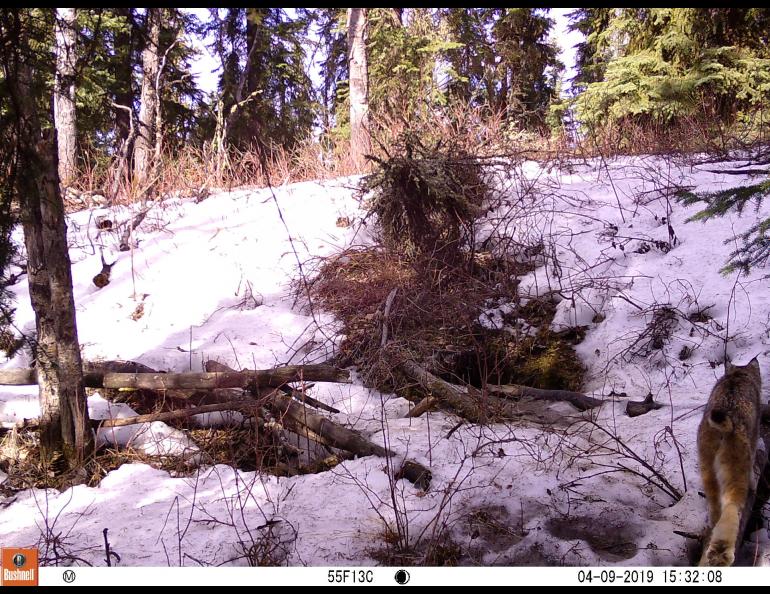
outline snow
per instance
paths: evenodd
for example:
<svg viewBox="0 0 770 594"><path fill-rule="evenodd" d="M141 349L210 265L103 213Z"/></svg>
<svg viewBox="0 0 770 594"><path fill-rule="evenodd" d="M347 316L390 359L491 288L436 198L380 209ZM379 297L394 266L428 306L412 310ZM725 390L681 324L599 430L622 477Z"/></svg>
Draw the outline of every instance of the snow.
<svg viewBox="0 0 770 594"><path fill-rule="evenodd" d="M32 489L0 497L0 538L5 546L33 545L61 533L60 547L95 565L103 565L103 529L124 566L247 564L245 553L271 542L270 561L295 565L374 565L397 516L414 540L428 541L443 527L475 563L507 565L685 565L687 541L673 531L699 532L707 519L694 442L703 404L723 369L725 354L739 365L758 355L765 377L770 375L770 295L766 270L723 276L719 272L732 248L729 239L770 213L770 203L706 222L687 222L699 206L685 208L665 191L672 182L708 191L747 183L748 177L714 174L658 157L634 157L548 169L531 162L511 172L511 207L491 215L510 219L507 233L524 247L542 242L546 249L526 256L539 267L522 278L518 290L525 299L550 294L558 304L553 330L586 325L586 337L575 348L588 369L585 391L606 400L586 425L567 403L549 406L556 423L551 429L521 422L480 427L439 411L407 420L408 402L364 387L354 373L354 384L317 384L309 394L341 410L333 419L363 432L370 439L431 468L433 483L426 494L405 480L388 480L388 460L375 457L349 460L324 473L285 478L235 470L226 466L200 467L190 476L176 476L143 463L124 464L93 487L79 486L63 491ZM334 319L296 296L289 281L313 269L313 260L371 240L353 191L356 178L296 184L270 190L241 190L214 195L200 203L178 199L155 205L136 233L139 243L132 252L119 253L117 232L97 232L91 222L101 214L121 222L132 216L126 208L74 213L68 220L79 335L85 359L131 359L168 372L200 371L205 360L215 359L234 367L265 368L292 362L325 360L334 342ZM196 447L183 433L158 422L101 431L98 439L123 447L129 444L151 455L181 454L195 459ZM6 425L39 414L35 387L0 387L0 420ZM671 337L661 349L647 348L639 338L659 308L669 306ZM96 393L88 402L94 418L134 416L128 405L109 403ZM26 331L35 328L26 286L17 284L16 325ZM501 302L480 313L479 324L502 329L513 305ZM625 415L626 400L641 400L650 392L664 407L633 419ZM109 285L98 291L90 280L101 269L100 246L108 263L116 259ZM770 564L770 540L766 526L754 536L758 564ZM683 495L679 501L654 484L662 478ZM491 518L502 530L478 529L480 518ZM26 367L29 359L22 353L3 367ZM355 222L347 229L334 225L342 215ZM711 319L688 321L706 308ZM692 356L680 361L683 346ZM640 473L622 472L619 463Z"/></svg>

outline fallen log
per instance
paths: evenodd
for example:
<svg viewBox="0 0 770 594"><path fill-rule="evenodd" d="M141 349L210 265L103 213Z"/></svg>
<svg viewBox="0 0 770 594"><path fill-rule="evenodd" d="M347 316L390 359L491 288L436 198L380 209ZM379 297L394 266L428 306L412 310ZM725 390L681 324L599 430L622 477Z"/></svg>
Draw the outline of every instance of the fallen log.
<svg viewBox="0 0 770 594"><path fill-rule="evenodd" d="M306 392L309 387L305 387L301 390L292 389L288 386L281 386L279 389L299 402L330 413L336 414L340 412L340 410L326 404L316 399L309 396Z"/></svg>
<svg viewBox="0 0 770 594"><path fill-rule="evenodd" d="M8 369L6 370L0 370L0 385L33 385L37 384L37 372L33 369Z"/></svg>
<svg viewBox="0 0 770 594"><path fill-rule="evenodd" d="M766 175L770 173L770 169L703 169L702 171L719 174L732 175Z"/></svg>
<svg viewBox="0 0 770 594"><path fill-rule="evenodd" d="M289 397L279 393L274 393L269 399L267 404L286 427L301 435L304 427L325 438L327 444L337 448L349 451L361 456L375 455L383 457L393 454L383 447L369 441L356 431L344 427L319 414L313 412Z"/></svg>
<svg viewBox="0 0 770 594"><path fill-rule="evenodd" d="M431 373L413 361L406 361L399 366L403 371L430 393L453 408L461 416L473 422L486 422L501 415L510 418L521 416L516 414L510 404L491 396L490 401L484 404L480 402L480 393L473 388L458 386L445 381Z"/></svg>
<svg viewBox="0 0 770 594"><path fill-rule="evenodd" d="M242 388L224 388L209 390L163 390L163 398L174 400L187 405L191 404L197 406L222 403L236 400L242 397ZM110 360L106 361L92 362L87 361L83 364L84 372L93 372L144 373L163 373L139 362L119 360ZM217 371L208 369L205 371Z"/></svg>
<svg viewBox="0 0 770 594"><path fill-rule="evenodd" d="M499 419L514 419L523 417L526 413L516 403L493 395L493 393L503 394L508 397L528 397L536 399L567 401L581 411L600 406L602 401L579 393L560 390L545 390L515 385L507 386L491 385L488 394L484 394L479 390L471 386L458 386L441 379L413 361L406 361L399 367L410 377L421 385L431 394L450 406L461 416L473 422L484 423Z"/></svg>
<svg viewBox="0 0 770 594"><path fill-rule="evenodd" d="M183 419L200 414L225 411L236 411L255 416L255 411L260 404L250 398L240 398L230 401L168 411L138 415L128 417L101 419L90 419L90 425L95 430L102 428L112 428L159 421L163 422ZM32 418L16 422L14 426L2 428L7 431L14 427L18 430L27 429L38 429L40 419Z"/></svg>
<svg viewBox="0 0 770 594"><path fill-rule="evenodd" d="M656 410L663 407L662 403L655 402L652 393L649 393L643 401L627 401L626 414L630 417L640 416L652 410Z"/></svg>
<svg viewBox="0 0 770 594"><path fill-rule="evenodd" d="M307 386L302 390L296 390L284 385L280 386L281 390L301 402L308 404L312 406L335 414L341 411L307 395L304 391L313 386ZM227 373L237 371L217 361L210 360L205 363L204 368L206 372L218 372Z"/></svg>
<svg viewBox="0 0 770 594"><path fill-rule="evenodd" d="M250 399L241 398L225 402L205 405L171 411L139 415L132 417L92 420L92 424L102 428L119 427L143 423L159 421L163 422L187 418L200 414L225 411L236 411L255 416L260 403Z"/></svg>
<svg viewBox="0 0 770 594"><path fill-rule="evenodd" d="M393 452L369 441L358 432L334 423L325 417L312 412L287 396L276 393L271 398L273 407L276 412L282 414L281 421L288 428L301 435L307 429L320 436L324 439L323 444L349 451L359 456L375 455L381 457L391 457L397 455ZM432 474L429 469L414 461L405 459L401 467L395 474L395 479L405 478L417 487L427 491L430 485Z"/></svg>
<svg viewBox="0 0 770 594"><path fill-rule="evenodd" d="M603 401L579 392L564 390L550 390L512 384L513 385L494 385L488 384L487 388L490 392L503 395L510 398L530 398L539 400L554 401L564 401L569 403L581 412L602 405Z"/></svg>
<svg viewBox="0 0 770 594"><path fill-rule="evenodd" d="M172 400L181 403L198 406L202 405L223 403L235 400L243 397L243 389L229 388L227 389L201 390L172 390L164 391L160 397ZM148 391L153 393L155 391Z"/></svg>
<svg viewBox="0 0 770 594"><path fill-rule="evenodd" d="M337 424L326 418L312 412L288 396L283 395L277 389L271 393L261 395L258 400L250 398L241 398L225 402L169 411L122 418L104 419L91 419L91 425L94 429L120 427L144 423L184 419L199 414L231 410L252 416L259 422L259 410L261 406L270 406L278 415L282 425L293 432L307 437L325 445L348 451L358 456L375 455L381 457L396 456L392 451L366 440L360 433ZM395 478L405 478L420 488L428 490L432 476L431 471L415 461L405 460ZM26 419L15 424L17 429L33 429L38 427L38 419Z"/></svg>
<svg viewBox="0 0 770 594"><path fill-rule="evenodd" d="M176 373L147 372L123 373L100 369L97 364L84 374L84 385L91 388L168 390L195 390L229 388L248 388L252 386L265 387L271 386L276 387L290 382L307 381L318 381L350 383L349 372L327 365L295 365L263 370L251 370L224 372ZM0 371L0 385L37 385L37 374L35 369L13 369Z"/></svg>
<svg viewBox="0 0 770 594"><path fill-rule="evenodd" d="M426 396L415 406L410 409L406 416L408 418L415 418L420 416L425 413L436 405L438 401L435 397L431 396Z"/></svg>
<svg viewBox="0 0 770 594"><path fill-rule="evenodd" d="M83 361L83 369L84 373L112 372L123 373L163 373L156 370L136 361L114 360L108 360L106 361L95 361L97 362L87 361Z"/></svg>
<svg viewBox="0 0 770 594"><path fill-rule="evenodd" d="M429 489L432 478L432 474L430 470L415 462L410 460L405 460L399 471L395 474L395 478L397 479L405 478L418 487L426 491Z"/></svg>
<svg viewBox="0 0 770 594"><path fill-rule="evenodd" d="M258 406L269 406L280 419L281 423L292 431L328 445L361 456L375 455L382 457L396 456L394 452L369 441L358 432L339 425L329 419L311 411L291 397L283 394L277 389L267 394L260 395L260 387L279 388L289 382L306 380L319 381L350 382L349 372L325 365L290 366L266 370L246 370L239 372L216 362L208 362L206 367L216 371L178 374L153 372L143 365L130 362L109 362L105 364L92 363L84 366L89 370L84 376L86 387L123 388L158 390L191 390L233 388L245 388L259 399L241 398L170 411L117 419L92 420L93 427L118 427L148 422L174 420L210 412L233 410L258 418ZM428 469L413 461L405 461L398 475L408 479L420 488L427 489L432 475ZM37 382L36 370L26 369L0 371L0 385L29 385ZM123 373L108 370L133 365L142 371ZM20 428L31 428L36 426L35 420L26 420L16 424ZM184 395L190 400L195 392Z"/></svg>

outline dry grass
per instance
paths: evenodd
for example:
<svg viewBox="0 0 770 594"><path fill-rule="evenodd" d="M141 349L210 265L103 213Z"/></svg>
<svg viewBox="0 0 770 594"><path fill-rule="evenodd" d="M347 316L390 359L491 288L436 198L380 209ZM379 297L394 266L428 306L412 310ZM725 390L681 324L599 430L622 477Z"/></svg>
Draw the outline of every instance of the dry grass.
<svg viewBox="0 0 770 594"><path fill-rule="evenodd" d="M93 154L85 154L81 161L81 170L72 189L78 197L85 196L86 200L70 201L69 210L100 205L90 197L102 195L110 205L134 203L146 199L160 199L171 196L193 197L203 200L210 192L241 187L261 187L306 181L328 179L360 173L356 168L348 150L340 148L325 150L314 138L309 138L290 149L271 145L263 156L256 148L245 150L231 149L218 160L210 144L200 147L184 147L173 154L164 154L161 163L156 166L146 186L141 187L131 181L120 158L109 159Z"/></svg>
<svg viewBox="0 0 770 594"><path fill-rule="evenodd" d="M314 301L342 322L344 339L339 348L339 362L343 365L356 365L369 385L410 397L415 396L412 383L395 370L405 359L420 362L449 381L461 381L482 387L484 383L519 383L545 388L577 390L581 387L584 370L572 347L574 337L547 331L556 308L547 296L513 309L505 318L506 323L523 320L540 330L533 336L486 328L479 323L480 315L493 303L517 303L518 299L513 271L523 274L527 269L516 264L507 275L498 273L507 264L487 254L475 258L471 267L447 266L429 258L413 260L402 258L387 250L358 248L346 251L323 262L310 288ZM385 300L394 288L397 292L386 321L383 314ZM383 349L381 342L384 323L389 327L389 340ZM499 283L500 278L508 279L508 283Z"/></svg>
<svg viewBox="0 0 770 594"><path fill-rule="evenodd" d="M51 488L63 490L83 481L90 486L97 486L108 473L127 463L143 463L168 472L175 476L188 476L195 472L196 464L180 456L152 456L130 447L122 448L102 447L85 463L83 471L76 477L51 465L46 466L40 461L38 436L35 431L14 429L6 432L0 441L0 467L8 476L0 491L7 494L31 488ZM225 464L248 472L257 470L272 474L285 476L308 472L320 472L336 465L330 461L321 461L313 467L300 466L283 448L273 432L264 430L251 423L245 423L239 427L213 428L193 428L186 432L200 450L200 462L207 465Z"/></svg>
<svg viewBox="0 0 770 594"><path fill-rule="evenodd" d="M120 450L104 447L99 449L86 463L83 468L73 472L63 472L55 464L45 465L40 458L38 434L34 431L13 429L6 432L0 440L0 468L9 475L0 488L6 495L32 488L65 490L76 484L83 482L91 486L96 486L111 471L126 463L145 463L178 475L188 475L192 470L189 464L177 457L154 457L130 448Z"/></svg>
<svg viewBox="0 0 770 594"><path fill-rule="evenodd" d="M395 531L387 530L382 536L382 546L368 551L371 556L383 566L392 567L404 566L451 567L461 565L465 555L463 548L450 537L447 530L437 537L430 540L426 539L422 540L414 547L406 548L400 544L401 539Z"/></svg>
<svg viewBox="0 0 770 594"><path fill-rule="evenodd" d="M658 155L694 155L707 152L713 158L723 158L736 150L751 150L766 146L770 140L770 120L762 109L728 122L704 106L701 111L672 123L646 122L642 124L629 120L608 122L599 129L591 130L572 144L572 155L582 157L653 154Z"/></svg>
<svg viewBox="0 0 770 594"><path fill-rule="evenodd" d="M674 124L637 123L631 120L609 122L595 130L563 130L550 133L520 131L511 127L501 114L490 113L488 108L456 102L440 108L427 105L408 116L372 114L373 156L382 159L392 152L406 132L412 133L427 146L443 143L459 153L473 154L480 159L502 158L508 160L534 159L547 164L566 160L634 154L659 154L692 155L699 153L724 155L734 150L756 150L770 143L770 120L765 110L758 110L727 122L710 112L705 104L699 112ZM210 191L240 187L265 187L269 181L272 185L333 178L367 172L357 168L343 139L333 147L310 137L289 149L269 144L263 155L254 148L243 150L231 149L224 155L216 155L210 143L200 147L186 146L172 154L165 153L146 187L137 187L126 173L124 164L117 158L93 152L81 155L81 170L73 189L87 198L70 205L71 209L93 206L90 196L104 196L109 204L124 204L176 195L191 196L201 199Z"/></svg>

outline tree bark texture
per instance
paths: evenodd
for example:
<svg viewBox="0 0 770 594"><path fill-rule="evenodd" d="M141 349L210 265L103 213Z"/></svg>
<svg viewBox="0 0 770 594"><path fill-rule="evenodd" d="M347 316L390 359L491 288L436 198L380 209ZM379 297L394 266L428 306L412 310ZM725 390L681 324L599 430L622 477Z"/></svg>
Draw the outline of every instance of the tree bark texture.
<svg viewBox="0 0 770 594"><path fill-rule="evenodd" d="M141 102L139 114L138 131L134 147L134 180L144 191L153 166L152 160L154 155L155 127L155 117L159 99L156 92L156 84L159 67L159 52L160 30L163 8L147 8L147 14L145 46L142 55L142 65L143 75L141 91Z"/></svg>
<svg viewBox="0 0 770 594"><path fill-rule="evenodd" d="M6 80L19 121L18 152L19 173L16 177L16 191L21 201L22 223L28 255L28 275L31 303L36 316L37 338L34 348L40 388L41 420L41 456L50 463L61 453L71 469L77 467L86 456L92 442L87 411L72 289L71 265L69 257L63 203L59 183L56 149L52 133L44 136L35 103L32 69L29 64L22 61Z"/></svg>
<svg viewBox="0 0 770 594"><path fill-rule="evenodd" d="M351 155L356 166L361 170L365 165L365 155L371 151L370 127L369 122L369 101L368 68L366 50L366 31L367 17L365 8L348 8L348 52L349 74L350 125L351 133Z"/></svg>
<svg viewBox="0 0 770 594"><path fill-rule="evenodd" d="M56 70L54 90L54 117L57 134L58 156L58 171L61 185L65 187L70 185L74 180L77 172L76 155L76 141L77 137L75 99L75 89L76 55L75 51L76 35L76 8L57 8L55 22L56 44Z"/></svg>

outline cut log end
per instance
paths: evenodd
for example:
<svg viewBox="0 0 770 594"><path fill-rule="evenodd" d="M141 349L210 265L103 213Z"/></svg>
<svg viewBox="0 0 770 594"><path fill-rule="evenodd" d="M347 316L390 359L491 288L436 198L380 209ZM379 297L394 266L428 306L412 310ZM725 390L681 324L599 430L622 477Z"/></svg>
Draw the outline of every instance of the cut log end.
<svg viewBox="0 0 770 594"><path fill-rule="evenodd" d="M404 478L408 480L418 488L428 492L432 479L432 474L429 469L411 460L405 460L403 464L395 476L397 480Z"/></svg>

